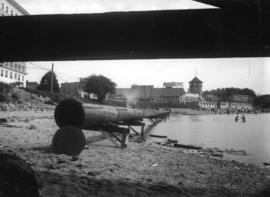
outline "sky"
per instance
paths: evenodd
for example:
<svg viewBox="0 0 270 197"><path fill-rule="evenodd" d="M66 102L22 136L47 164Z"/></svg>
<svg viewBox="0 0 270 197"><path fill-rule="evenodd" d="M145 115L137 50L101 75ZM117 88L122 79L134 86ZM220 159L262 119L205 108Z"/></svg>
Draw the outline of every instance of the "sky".
<svg viewBox="0 0 270 197"><path fill-rule="evenodd" d="M221 58L219 59L166 59L144 60L118 60L96 61L77 61L55 62L36 62L28 63L28 80L39 82L42 76L51 68L51 64L53 63L59 82L73 82L78 81L80 77L86 77L93 74L103 75L111 79L121 88L127 88L134 84L141 85L153 85L156 87L162 87L163 82L183 82L186 91L188 88L188 83L195 75L203 81L203 90L208 90L227 87L252 88L258 94L270 94L270 58ZM116 11L160 10L169 9L191 9L214 8L210 6L188 0L56 0L17 0L17 2L27 10L31 14L60 14L83 13L98 13Z"/></svg>

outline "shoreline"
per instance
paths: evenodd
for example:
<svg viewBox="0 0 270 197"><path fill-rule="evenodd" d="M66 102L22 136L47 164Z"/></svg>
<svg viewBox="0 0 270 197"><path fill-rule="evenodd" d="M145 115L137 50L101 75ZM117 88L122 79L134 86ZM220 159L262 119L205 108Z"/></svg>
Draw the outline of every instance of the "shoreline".
<svg viewBox="0 0 270 197"><path fill-rule="evenodd" d="M227 114L227 112L225 111L221 111L215 112L207 110L202 110L187 108L172 108L172 113L176 114L189 115L214 115ZM261 114L266 114L270 113L270 112L256 112L256 114L254 113L253 113L242 112L238 114L250 114L254 115ZM227 115L235 115L238 113L234 112L229 114Z"/></svg>
<svg viewBox="0 0 270 197"><path fill-rule="evenodd" d="M53 119L53 111L37 113L33 112L4 114L8 122L10 127L1 124L0 149L10 149L27 162L33 169L39 184L42 186L41 191L42 197L53 196L171 196L239 196L243 195L250 196L264 196L266 191L270 195L270 169L245 164L234 161L229 161L213 158L208 155L201 155L183 148L178 148L164 147L153 144L129 142L127 149L122 149L106 139L90 143L89 142L77 160L73 160L72 157L64 155L56 155L50 151L50 144L57 127ZM102 133L91 131L84 131L87 139L94 138Z"/></svg>

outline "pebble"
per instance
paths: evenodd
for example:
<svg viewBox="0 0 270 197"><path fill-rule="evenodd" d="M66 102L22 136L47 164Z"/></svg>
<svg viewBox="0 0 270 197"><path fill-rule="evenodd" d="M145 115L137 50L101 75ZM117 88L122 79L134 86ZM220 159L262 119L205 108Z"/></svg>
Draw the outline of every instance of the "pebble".
<svg viewBox="0 0 270 197"><path fill-rule="evenodd" d="M89 171L87 174L87 175L92 176L96 176L101 174L101 172L95 171Z"/></svg>
<svg viewBox="0 0 270 197"><path fill-rule="evenodd" d="M32 130L37 130L37 127L35 125L31 124L31 125L27 127L27 129Z"/></svg>
<svg viewBox="0 0 270 197"><path fill-rule="evenodd" d="M79 160L79 157L77 156L72 156L71 159L71 161L75 161Z"/></svg>

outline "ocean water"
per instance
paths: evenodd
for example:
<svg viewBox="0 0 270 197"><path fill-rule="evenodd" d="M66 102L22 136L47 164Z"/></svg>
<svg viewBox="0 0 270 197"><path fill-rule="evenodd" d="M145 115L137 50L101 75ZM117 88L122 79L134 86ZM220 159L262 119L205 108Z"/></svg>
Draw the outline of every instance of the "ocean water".
<svg viewBox="0 0 270 197"><path fill-rule="evenodd" d="M178 140L178 143L185 144L191 144L201 146L205 148L214 148L216 147L223 150L227 149L242 150L246 151L247 155L228 154L224 154L224 159L235 160L242 162L258 165L262 165L263 162L270 162L270 114L245 114L246 120L245 124L241 120L235 123L235 114L227 115L228 114L216 115L191 115L171 114L170 118L165 122L161 122L151 130L151 134L164 135L168 136L168 138Z"/></svg>

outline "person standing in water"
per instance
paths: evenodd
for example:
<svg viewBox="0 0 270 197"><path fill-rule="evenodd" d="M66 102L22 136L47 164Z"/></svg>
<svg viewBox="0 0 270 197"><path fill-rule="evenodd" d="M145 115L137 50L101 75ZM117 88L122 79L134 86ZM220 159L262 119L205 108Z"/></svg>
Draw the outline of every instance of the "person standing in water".
<svg viewBox="0 0 270 197"><path fill-rule="evenodd" d="M242 115L242 121L243 123L247 121L246 120L245 115Z"/></svg>
<svg viewBox="0 0 270 197"><path fill-rule="evenodd" d="M238 118L239 118L237 113L237 116L235 118L235 122L238 122Z"/></svg>

